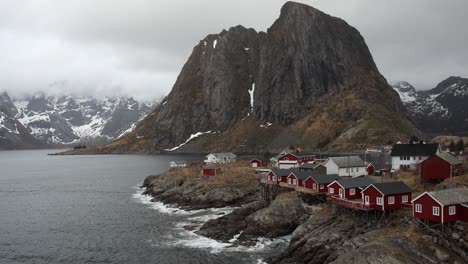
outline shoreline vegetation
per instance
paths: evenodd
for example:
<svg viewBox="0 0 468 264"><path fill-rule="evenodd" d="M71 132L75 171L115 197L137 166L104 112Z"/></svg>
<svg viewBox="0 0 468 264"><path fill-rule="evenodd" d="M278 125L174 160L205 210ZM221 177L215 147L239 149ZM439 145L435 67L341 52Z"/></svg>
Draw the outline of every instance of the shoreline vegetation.
<svg viewBox="0 0 468 264"><path fill-rule="evenodd" d="M152 196L154 200L186 210L229 207L237 207L232 212L206 222L194 233L222 242L236 241L234 245L253 246L259 239L266 238L272 239L291 235L291 239L286 250L265 260L268 263L421 263L465 263L468 259L468 223L457 223L454 227L454 235L460 239L449 239L425 232L415 226L410 210L399 210L389 215L383 215L379 212L361 213L338 207L306 194L283 188L270 202L262 199L260 179L256 176L254 168L249 167L247 161L223 165L223 173L213 177L202 177L198 166L191 166L184 168L173 168L159 175L148 176L142 186L145 194ZM457 184L468 185L468 175L461 176L436 186L419 184L414 180L416 176L409 172L400 174L399 179L407 183L418 192L430 188L442 188L446 185ZM187 226L187 230L193 227Z"/></svg>

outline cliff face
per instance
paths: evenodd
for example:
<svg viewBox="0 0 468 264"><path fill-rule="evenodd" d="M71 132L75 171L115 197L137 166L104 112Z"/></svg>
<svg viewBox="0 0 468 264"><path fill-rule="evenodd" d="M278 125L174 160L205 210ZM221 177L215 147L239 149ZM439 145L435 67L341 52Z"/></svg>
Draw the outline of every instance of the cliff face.
<svg viewBox="0 0 468 264"><path fill-rule="evenodd" d="M362 37L357 30L342 20L328 15L309 6L288 1L283 7L280 16L266 33L238 26L214 35L209 35L196 46L180 74L171 92L159 107L141 123L133 133L106 147L106 151L158 151L175 148L180 151L242 150L249 151L260 148L272 150L280 149L291 144L299 144L306 148L322 147L348 149L390 140L396 140L419 132L407 118L404 108L397 95L380 74ZM197 133L205 135L191 141Z"/></svg>

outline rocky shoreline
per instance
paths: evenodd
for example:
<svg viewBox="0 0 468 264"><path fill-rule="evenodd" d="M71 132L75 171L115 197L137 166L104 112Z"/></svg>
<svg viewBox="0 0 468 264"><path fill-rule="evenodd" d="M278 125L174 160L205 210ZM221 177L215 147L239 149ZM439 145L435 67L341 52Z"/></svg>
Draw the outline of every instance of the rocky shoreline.
<svg viewBox="0 0 468 264"><path fill-rule="evenodd" d="M416 228L407 212L401 210L385 217L378 214L353 213L344 209L323 202L318 199L312 199L307 195L284 189L271 201L262 200L260 182L253 176L253 170L248 168L238 168L233 166L224 168L224 174L208 178L200 176L197 167L181 168L170 170L160 175L148 176L143 183L144 193L152 196L154 200L177 206L183 209L189 210L225 207L229 206L238 208L230 213L204 223L195 233L218 241L235 245L250 246L255 245L259 238L276 238L292 234L288 249L264 261L271 263L279 264L294 263L466 263L468 259L468 225L457 224L458 231L452 235L458 239L446 239L428 235Z"/></svg>

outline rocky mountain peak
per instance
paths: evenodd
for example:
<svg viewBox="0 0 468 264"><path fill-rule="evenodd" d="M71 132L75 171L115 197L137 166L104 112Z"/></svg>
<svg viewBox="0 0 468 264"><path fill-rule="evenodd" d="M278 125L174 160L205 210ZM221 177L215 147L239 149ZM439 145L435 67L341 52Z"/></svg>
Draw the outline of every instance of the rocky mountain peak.
<svg viewBox="0 0 468 264"><path fill-rule="evenodd" d="M350 121L365 120L374 116L369 110L368 105L378 104L382 115L388 115L398 125L392 126L415 133L405 116L404 108L397 96L379 73L364 39L357 30L342 20L326 14L310 6L288 1L283 7L279 17L266 32L258 32L239 25L215 34L210 34L196 45L178 77L172 90L159 107L143 121L132 134L113 145L113 147L128 144L151 151L173 149L198 135L225 135L217 140L210 141L219 148L221 140L226 149L234 150L242 146L260 144L258 140L253 139L254 134L261 138L261 144L273 148L272 141L282 146L307 141L307 147L326 145L341 135L343 141L348 141L357 133L343 134ZM301 126L299 130L308 135L280 134L296 125ZM329 132L319 131L321 121L329 123ZM362 129L368 129L369 122L361 122ZM206 145L199 148L204 150L212 148ZM369 135L369 139L379 136ZM273 140L276 136L283 139ZM134 147L124 146L128 150ZM377 127L381 124L371 123ZM393 135L401 135L400 131ZM262 137L262 133L270 134Z"/></svg>
<svg viewBox="0 0 468 264"><path fill-rule="evenodd" d="M452 76L448 78L439 83L436 87L428 91L428 94L434 95L438 95L443 93L447 93L452 94L456 96L458 95L463 96L468 96L468 79L460 77Z"/></svg>

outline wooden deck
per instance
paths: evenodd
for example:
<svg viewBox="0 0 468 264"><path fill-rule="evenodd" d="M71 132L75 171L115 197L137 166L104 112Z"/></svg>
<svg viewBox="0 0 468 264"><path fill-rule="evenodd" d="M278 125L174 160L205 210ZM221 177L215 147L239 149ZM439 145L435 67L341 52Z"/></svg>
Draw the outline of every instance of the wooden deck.
<svg viewBox="0 0 468 264"><path fill-rule="evenodd" d="M309 194L327 194L324 192L318 192L317 190L305 188L306 187L301 187L297 186L296 188L295 186L295 191L301 192Z"/></svg>
<svg viewBox="0 0 468 264"><path fill-rule="evenodd" d="M281 182L280 181L279 186L287 188L295 189L296 187L295 185L291 185L285 182Z"/></svg>
<svg viewBox="0 0 468 264"><path fill-rule="evenodd" d="M374 210L373 206L372 204L366 205L365 205L361 199L351 200L346 199L342 199L338 197L334 196L327 196L327 200L328 199L334 203L348 208L362 210L368 211L370 210Z"/></svg>

